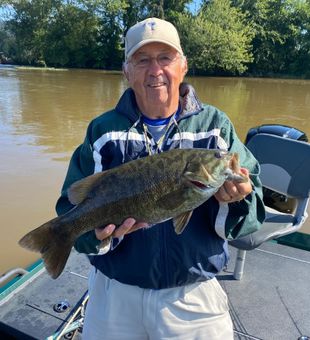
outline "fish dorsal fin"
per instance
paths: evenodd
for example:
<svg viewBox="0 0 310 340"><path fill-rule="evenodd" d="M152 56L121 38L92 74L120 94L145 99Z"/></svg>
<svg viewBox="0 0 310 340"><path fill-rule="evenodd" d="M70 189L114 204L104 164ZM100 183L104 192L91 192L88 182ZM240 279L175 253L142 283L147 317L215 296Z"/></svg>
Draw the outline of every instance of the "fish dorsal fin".
<svg viewBox="0 0 310 340"><path fill-rule="evenodd" d="M78 204L84 201L89 195L89 194L93 189L100 181L103 176L105 175L106 171L97 173L94 174L77 181L70 186L68 190L68 198L71 204L77 205Z"/></svg>
<svg viewBox="0 0 310 340"><path fill-rule="evenodd" d="M193 211L192 210L181 214L173 219L173 223L176 234L181 234L184 230L188 223L192 215Z"/></svg>

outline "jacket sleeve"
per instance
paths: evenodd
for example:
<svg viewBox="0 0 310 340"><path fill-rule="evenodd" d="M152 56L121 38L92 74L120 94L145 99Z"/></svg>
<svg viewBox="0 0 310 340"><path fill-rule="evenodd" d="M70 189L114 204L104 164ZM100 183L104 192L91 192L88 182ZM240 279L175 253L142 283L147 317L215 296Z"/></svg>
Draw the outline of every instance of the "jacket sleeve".
<svg viewBox="0 0 310 340"><path fill-rule="evenodd" d="M86 137L84 141L74 152L70 161L69 166L63 186L61 191L61 195L58 200L56 204L56 211L58 215L64 214L74 207L69 201L67 193L68 188L75 182L81 179L94 173L94 163L92 147L89 140L89 132L91 129L91 124L88 129ZM76 241L74 247L79 252L90 254L90 253L97 254L100 241L96 237L94 231L90 231L80 236Z"/></svg>
<svg viewBox="0 0 310 340"><path fill-rule="evenodd" d="M263 202L262 184L259 178L260 168L258 162L252 154L240 140L237 135L233 126L228 117L221 129L221 137L227 142L229 152L236 152L239 154L240 162L240 166L249 170L253 191L242 200L243 201L230 203L220 203L216 225L216 232L222 228L217 228L221 223L224 235L219 235L228 239L234 239L257 231L261 226L265 218L265 210Z"/></svg>

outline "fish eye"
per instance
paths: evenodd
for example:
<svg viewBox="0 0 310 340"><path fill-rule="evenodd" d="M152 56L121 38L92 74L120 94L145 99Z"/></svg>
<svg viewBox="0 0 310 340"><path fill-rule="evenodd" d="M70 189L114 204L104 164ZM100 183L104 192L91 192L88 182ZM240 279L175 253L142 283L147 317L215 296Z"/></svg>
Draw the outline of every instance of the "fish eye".
<svg viewBox="0 0 310 340"><path fill-rule="evenodd" d="M221 157L221 156L220 152L217 152L213 155L217 158L220 159Z"/></svg>
<svg viewBox="0 0 310 340"><path fill-rule="evenodd" d="M216 151L214 155L216 159L217 158L220 159L224 157L222 156L224 156L228 153L224 150L219 150L217 151Z"/></svg>

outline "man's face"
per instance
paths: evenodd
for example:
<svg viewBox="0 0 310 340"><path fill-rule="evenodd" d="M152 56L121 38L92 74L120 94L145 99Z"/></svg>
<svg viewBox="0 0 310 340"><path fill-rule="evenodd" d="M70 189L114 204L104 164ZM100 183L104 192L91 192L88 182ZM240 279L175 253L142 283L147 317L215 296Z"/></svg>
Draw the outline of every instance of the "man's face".
<svg viewBox="0 0 310 340"><path fill-rule="evenodd" d="M182 82L187 70L187 63L185 57L183 57L174 49L166 44L158 43L150 43L143 46L135 52L128 62L124 69L125 75L129 83L130 87L134 90L138 106L143 113L151 118L157 118L170 115L175 112L178 106L179 96L179 85Z"/></svg>

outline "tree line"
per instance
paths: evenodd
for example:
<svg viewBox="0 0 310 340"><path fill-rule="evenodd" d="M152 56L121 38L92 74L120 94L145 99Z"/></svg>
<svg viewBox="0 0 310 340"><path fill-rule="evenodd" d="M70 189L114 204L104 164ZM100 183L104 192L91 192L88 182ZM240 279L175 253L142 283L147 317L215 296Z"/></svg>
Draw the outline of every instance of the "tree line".
<svg viewBox="0 0 310 340"><path fill-rule="evenodd" d="M172 22L179 31L183 48L188 58L190 73L200 75L247 75L270 76L280 75L310 78L310 0L204 0L193 6L192 1L186 0L10 0L0 0L0 62L12 62L17 64L41 66L112 69L121 69L124 51L123 37L130 26L147 17L155 16Z"/></svg>

